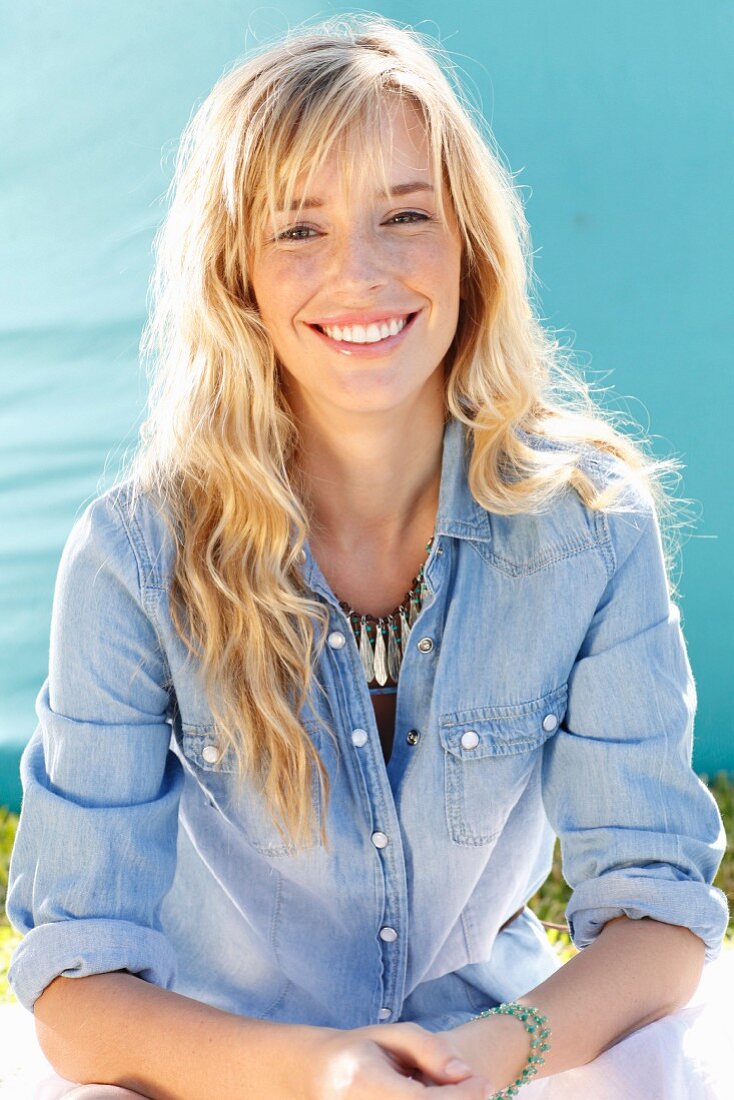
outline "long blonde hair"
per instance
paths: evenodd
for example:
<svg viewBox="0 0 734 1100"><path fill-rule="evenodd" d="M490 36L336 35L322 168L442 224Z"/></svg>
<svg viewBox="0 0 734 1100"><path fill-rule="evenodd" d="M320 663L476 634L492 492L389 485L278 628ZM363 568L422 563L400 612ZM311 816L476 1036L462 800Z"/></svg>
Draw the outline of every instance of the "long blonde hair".
<svg viewBox="0 0 734 1100"><path fill-rule="evenodd" d="M214 88L183 133L168 215L157 237L150 317L140 347L153 366L148 411L130 468L135 494L152 493L167 519L177 552L169 602L175 627L200 664L222 747L234 751L239 778L256 777L277 829L297 847L310 839L316 820L310 792L314 767L328 801L328 775L301 721L303 706L317 682L314 670L328 624L328 610L305 590L297 565L310 522L292 465L299 431L282 393L272 344L258 312L248 278L248 261L259 226L277 194L293 195L296 179L320 162L354 126L364 127L368 138L386 95L417 106L426 124L435 165L445 179L463 237L463 295L457 331L445 362L446 408L471 434L470 489L481 506L503 515L544 509L568 486L591 508L613 507L613 491L592 481L578 460L593 447L621 458L628 475L648 486L660 513L668 506L661 476L674 470L675 461L653 459L598 406L561 345L544 330L531 305L532 252L520 196L487 128L461 91L451 62L430 39L382 18L351 16L297 31L230 70ZM517 429L549 441L548 449L527 446ZM324 816L320 840L328 845Z"/></svg>

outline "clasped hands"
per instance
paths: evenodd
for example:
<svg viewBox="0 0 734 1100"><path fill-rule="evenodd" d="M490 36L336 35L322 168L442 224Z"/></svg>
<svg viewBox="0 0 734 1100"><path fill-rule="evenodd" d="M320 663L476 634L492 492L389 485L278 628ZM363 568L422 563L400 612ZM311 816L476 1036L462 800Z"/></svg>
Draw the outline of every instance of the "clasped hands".
<svg viewBox="0 0 734 1100"><path fill-rule="evenodd" d="M382 1024L347 1030L315 1027L308 1066L308 1084L303 1100L417 1100L441 1092L441 1100L487 1100L507 1082L499 1079L498 1069L492 1069L493 1021L483 1019L469 1022L449 1030L433 1033L414 1023Z"/></svg>

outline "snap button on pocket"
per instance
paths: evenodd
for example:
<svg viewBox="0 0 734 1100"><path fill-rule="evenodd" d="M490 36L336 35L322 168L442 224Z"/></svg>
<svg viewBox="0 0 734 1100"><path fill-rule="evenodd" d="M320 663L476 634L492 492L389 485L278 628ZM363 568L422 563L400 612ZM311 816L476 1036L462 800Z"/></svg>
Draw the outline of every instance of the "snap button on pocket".
<svg viewBox="0 0 734 1100"><path fill-rule="evenodd" d="M295 856L305 849L296 850L294 845L280 834L269 813L264 796L253 778L248 775L240 785L237 773L235 752L230 747L223 751L214 726L199 726L182 724L182 749L194 781L209 804L217 809L227 820L235 830L241 833L252 848L268 857L291 855ZM314 768L311 784L311 796L316 810L316 829L320 831L323 812L318 774ZM320 752L320 731L307 723L306 728L314 741L316 749ZM322 847L321 835L317 832L306 848Z"/></svg>
<svg viewBox="0 0 734 1100"><path fill-rule="evenodd" d="M439 720L439 734L444 760L445 814L450 837L454 843L469 846L488 845L497 838L510 814L523 794L540 759L539 750L557 728L566 709L567 688L565 684L537 699L518 704L492 705L442 714Z"/></svg>

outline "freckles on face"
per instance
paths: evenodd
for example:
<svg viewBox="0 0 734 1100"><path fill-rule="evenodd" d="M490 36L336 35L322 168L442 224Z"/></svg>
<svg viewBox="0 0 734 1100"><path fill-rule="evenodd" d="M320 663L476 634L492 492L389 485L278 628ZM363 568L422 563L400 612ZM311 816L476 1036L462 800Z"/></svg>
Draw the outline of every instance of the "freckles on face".
<svg viewBox="0 0 734 1100"><path fill-rule="evenodd" d="M414 107L385 105L376 139L386 174L358 173L356 179L344 172L345 149L330 155L309 180L308 193L298 192L296 210L281 210L267 220L251 261L251 283L258 309L289 380L314 401L335 402L355 408L402 400L421 388L441 364L455 334L458 317L462 241L450 199L441 180L434 179L424 124ZM365 134L355 133L346 144L346 155L365 158ZM443 217L438 196L444 197Z"/></svg>

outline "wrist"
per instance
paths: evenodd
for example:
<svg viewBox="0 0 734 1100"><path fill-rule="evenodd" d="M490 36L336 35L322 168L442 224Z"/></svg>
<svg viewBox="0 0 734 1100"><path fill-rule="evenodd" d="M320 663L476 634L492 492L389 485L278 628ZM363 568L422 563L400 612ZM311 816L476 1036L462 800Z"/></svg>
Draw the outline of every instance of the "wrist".
<svg viewBox="0 0 734 1100"><path fill-rule="evenodd" d="M242 1094L243 1100L251 1100L267 1095L270 1100L317 1100L318 1095L313 1078L313 1070L317 1061L316 1052L328 1032L334 1029L312 1025L285 1022L257 1021L259 1040L257 1044L259 1052L257 1060L258 1071L250 1075L249 1086ZM252 1029L253 1019L242 1017L242 1031L251 1044L253 1038Z"/></svg>
<svg viewBox="0 0 734 1100"><path fill-rule="evenodd" d="M472 1065L493 1083L493 1100L502 1100L516 1095L523 1084L527 1084L541 1071L545 1061L545 1054L550 1048L550 1029L547 1019L534 1008L512 1002L484 1012L456 1031L462 1031L461 1049Z"/></svg>

